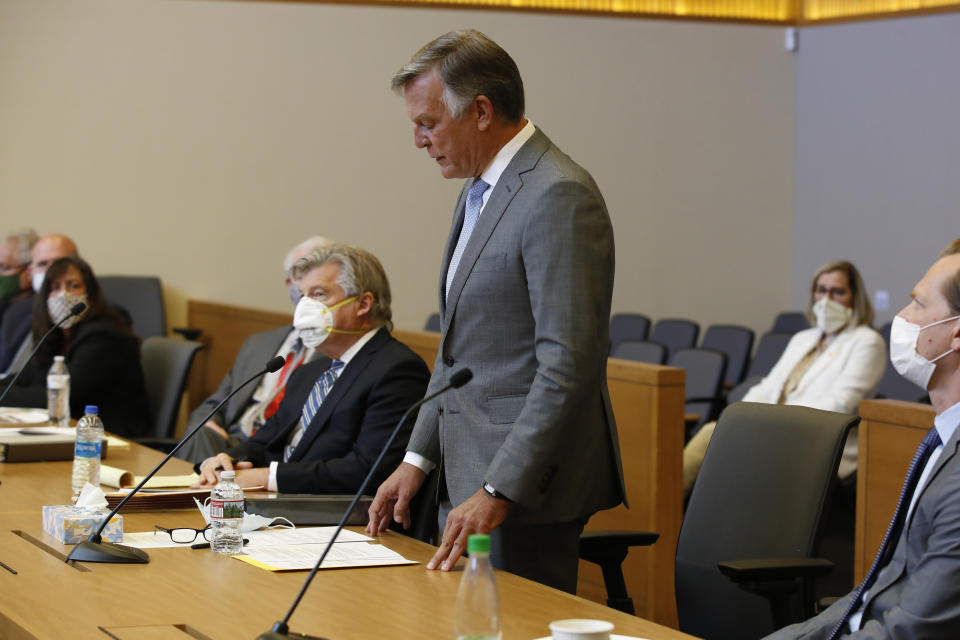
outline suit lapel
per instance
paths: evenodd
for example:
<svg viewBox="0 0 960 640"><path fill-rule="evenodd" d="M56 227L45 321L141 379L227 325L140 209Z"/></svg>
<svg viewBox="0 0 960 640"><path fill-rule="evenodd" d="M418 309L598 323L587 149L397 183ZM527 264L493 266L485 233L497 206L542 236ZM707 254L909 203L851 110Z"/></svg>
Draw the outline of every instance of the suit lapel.
<svg viewBox="0 0 960 640"><path fill-rule="evenodd" d="M469 187L474 182L471 180L465 184L460 193L457 204L455 208L454 216L444 253L440 272L441 276L439 280L439 308L441 316L441 324L446 314L446 293L445 289L446 277L450 262L461 232L465 216L465 205Z"/></svg>
<svg viewBox="0 0 960 640"><path fill-rule="evenodd" d="M442 319L444 334L449 326L458 300L467 279L482 251L513 198L523 186L522 174L534 168L550 143L546 136L537 129L534 134L520 149L512 159L494 187L465 248L447 296ZM461 201L458 205L458 219L462 227L465 204L465 197L461 197ZM441 283L441 298L447 271L445 267ZM456 237L450 235L454 247L460 234L458 230ZM472 179L461 195L467 192L474 181ZM445 260L446 266L449 267L449 253Z"/></svg>
<svg viewBox="0 0 960 640"><path fill-rule="evenodd" d="M299 461L310 448L317 437L323 430L337 404L342 400L349 391L352 384L362 375L369 361L388 339L390 335L386 328L381 328L367 344L350 360L322 403L290 458L291 461Z"/></svg>

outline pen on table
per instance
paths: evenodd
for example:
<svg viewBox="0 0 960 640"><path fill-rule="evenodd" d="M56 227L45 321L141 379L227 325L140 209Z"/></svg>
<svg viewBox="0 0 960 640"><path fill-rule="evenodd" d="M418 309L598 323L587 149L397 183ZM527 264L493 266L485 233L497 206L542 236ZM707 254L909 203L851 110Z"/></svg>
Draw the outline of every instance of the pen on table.
<svg viewBox="0 0 960 640"><path fill-rule="evenodd" d="M191 549L208 549L212 545L208 542L204 542L202 543L197 543L191 544ZM242 544L247 545L249 541L248 539L244 538Z"/></svg>
<svg viewBox="0 0 960 640"><path fill-rule="evenodd" d="M0 566L15 575L18 575L18 572L11 567L1 561L0 562Z"/></svg>

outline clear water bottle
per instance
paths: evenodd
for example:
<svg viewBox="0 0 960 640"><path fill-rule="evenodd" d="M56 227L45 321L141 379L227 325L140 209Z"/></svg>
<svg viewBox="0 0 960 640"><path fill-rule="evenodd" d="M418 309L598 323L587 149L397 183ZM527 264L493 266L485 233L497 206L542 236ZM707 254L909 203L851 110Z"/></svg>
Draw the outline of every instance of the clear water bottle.
<svg viewBox="0 0 960 640"><path fill-rule="evenodd" d="M211 492L210 502L211 548L214 552L229 555L235 555L242 552L242 526L244 510L244 496L242 488L235 482L235 470L223 470L219 482Z"/></svg>
<svg viewBox="0 0 960 640"><path fill-rule="evenodd" d="M500 640L501 636L500 606L498 592L493 569L490 560L490 536L485 534L472 534L468 539L469 562L460 580L458 593L455 628L456 640Z"/></svg>
<svg viewBox="0 0 960 640"><path fill-rule="evenodd" d="M59 426L69 426L70 414L70 375L64 360L64 356L56 355L48 372L47 379L47 390L48 412L50 421Z"/></svg>
<svg viewBox="0 0 960 640"><path fill-rule="evenodd" d="M104 431L104 426L98 414L98 407L93 405L86 405L84 415L77 423L72 479L73 499L75 502L86 482L98 487L100 483L100 469L101 447Z"/></svg>

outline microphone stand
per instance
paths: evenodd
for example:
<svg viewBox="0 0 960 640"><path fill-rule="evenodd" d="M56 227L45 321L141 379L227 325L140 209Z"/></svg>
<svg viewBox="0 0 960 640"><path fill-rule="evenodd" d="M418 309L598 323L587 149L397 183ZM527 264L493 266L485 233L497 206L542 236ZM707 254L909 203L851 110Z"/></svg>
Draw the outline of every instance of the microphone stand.
<svg viewBox="0 0 960 640"><path fill-rule="evenodd" d="M412 405L403 415L391 434L358 490L343 515L333 535L315 564L289 610L283 619L275 623L270 631L260 635L257 640L277 640L289 638L289 629L287 624L290 618L295 611L336 539L380 464L406 420L413 410L418 408L427 402L453 388L458 388L469 382L473 375L471 370L465 368L456 372L451 376L449 384L434 393L427 396ZM294 637L301 638L314 638L298 632Z"/></svg>
<svg viewBox="0 0 960 640"><path fill-rule="evenodd" d="M70 318L82 314L87 306L84 302L79 302L70 309L70 313L49 329L39 341L23 365L0 395L0 406L2 406L2 401L27 367L38 351L40 347L51 334Z"/></svg>
<svg viewBox="0 0 960 640"><path fill-rule="evenodd" d="M251 382L267 372L272 372L281 368L285 362L283 357L277 356L269 361L263 369L236 388L211 410L209 414L187 433L153 470L149 472L137 486L126 495L102 521L97 530L86 540L76 545L67 557L66 562L73 561L115 563L149 563L149 555L141 549L102 540L102 532L112 518L132 496L136 494L191 437L200 430L209 419L237 392Z"/></svg>

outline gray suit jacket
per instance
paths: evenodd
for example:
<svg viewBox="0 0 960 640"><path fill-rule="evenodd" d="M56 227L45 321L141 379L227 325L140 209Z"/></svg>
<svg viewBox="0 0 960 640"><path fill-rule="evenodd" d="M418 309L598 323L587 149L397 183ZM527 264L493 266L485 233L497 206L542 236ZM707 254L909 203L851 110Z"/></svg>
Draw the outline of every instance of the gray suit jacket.
<svg viewBox="0 0 960 640"><path fill-rule="evenodd" d="M194 410L188 418L188 424L191 428L202 419L237 386L262 369L268 360L274 356L291 330L288 326L251 334L244 342L236 357L233 365L221 382L217 390ZM242 388L212 419L223 428L228 429L242 417L260 381L255 381Z"/></svg>
<svg viewBox="0 0 960 640"><path fill-rule="evenodd" d="M881 570L875 583L869 591L860 630L840 637L862 639L954 640L960 637L960 456L958 452L959 428L945 445L940 457L921 493L887 566ZM853 595L849 594L819 615L805 622L783 629L767 637L775 640L826 638L845 611Z"/></svg>
<svg viewBox="0 0 960 640"><path fill-rule="evenodd" d="M408 448L443 466L448 494L453 505L461 504L486 481L515 502L507 521L515 524L571 521L619 504L625 497L616 428L607 390L606 361L614 266L614 246L611 224L601 195L593 179L538 130L516 154L494 188L467 245L447 298L443 295L447 268L463 222L465 201L472 179L465 183L458 202L441 269L440 286L442 337L429 392L444 386L453 372L468 366L475 376L468 385L445 394L421 409Z"/></svg>

